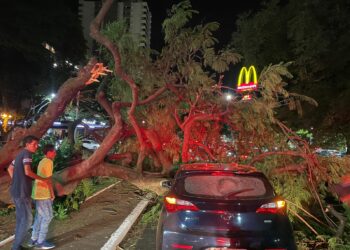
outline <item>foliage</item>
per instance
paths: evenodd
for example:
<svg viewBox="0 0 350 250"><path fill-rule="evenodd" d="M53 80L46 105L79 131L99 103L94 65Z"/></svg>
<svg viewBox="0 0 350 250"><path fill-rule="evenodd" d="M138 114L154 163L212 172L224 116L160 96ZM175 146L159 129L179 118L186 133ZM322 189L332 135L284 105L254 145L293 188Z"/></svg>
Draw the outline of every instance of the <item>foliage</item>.
<svg viewBox="0 0 350 250"><path fill-rule="evenodd" d="M312 197L311 190L309 189L305 189L305 187L309 185L307 179L302 177L294 178L289 175L285 174L280 176L272 178L272 182L275 188L276 192L286 199L291 201L298 206L301 207L309 201ZM298 212L298 207L291 205L292 208Z"/></svg>
<svg viewBox="0 0 350 250"><path fill-rule="evenodd" d="M61 219L65 219L71 211L78 210L80 206L81 203L89 196L93 193L93 189L92 180L88 179L83 179L80 183L72 193L64 197L59 197L54 200L54 211L56 218Z"/></svg>
<svg viewBox="0 0 350 250"><path fill-rule="evenodd" d="M119 50L122 60L121 64L128 74L132 75L137 85L142 86L142 91L140 91L140 97L147 96L153 88L159 86L157 76L154 76L151 62L148 51L139 47L137 43L129 33L127 33L126 24L124 21L115 21L107 24L102 32L102 34L106 35L110 40L118 45ZM108 95L115 101L131 101L131 91L127 84L124 81L117 77L108 78ZM114 69L114 61L111 55L107 49L103 47L100 47L102 59L106 61L109 68Z"/></svg>
<svg viewBox="0 0 350 250"><path fill-rule="evenodd" d="M72 122L85 119L93 119L99 121L104 121L106 120L104 116L105 116L104 112L102 110L101 106L96 103L94 94L96 90L87 89L81 91L78 96L79 96L79 104L76 102L71 102L66 108L62 119Z"/></svg>
<svg viewBox="0 0 350 250"><path fill-rule="evenodd" d="M143 215L141 219L141 223L143 224L147 224L156 225L159 218L160 213L162 208L162 204L161 197L159 197L155 204L153 204L151 208L146 212Z"/></svg>
<svg viewBox="0 0 350 250"><path fill-rule="evenodd" d="M116 182L115 178L92 178L88 179L83 179L71 194L63 197L56 197L53 204L54 211L54 215L57 219L62 220L67 218L70 212L78 210L80 208L80 204L82 203L89 197L94 193L102 189L111 184Z"/></svg>
<svg viewBox="0 0 350 250"><path fill-rule="evenodd" d="M296 134L300 136L302 138L306 140L311 143L313 139L313 133L306 129L298 129L300 130L296 131Z"/></svg>
<svg viewBox="0 0 350 250"><path fill-rule="evenodd" d="M81 182L73 192L73 193L68 195L63 202L68 211L77 210L78 210L81 203L91 194L92 190L91 180L87 179L85 179L81 181Z"/></svg>
<svg viewBox="0 0 350 250"><path fill-rule="evenodd" d="M269 0L263 8L255 13L247 13L241 16L237 22L237 30L232 37L232 44L244 57L246 64L254 64L260 69L270 63L293 60L291 71L295 77L293 82L299 84L291 84L287 87L290 92L300 92L315 99L319 105L317 109L309 106L304 107L304 117L298 117L282 109L278 112L282 119L288 122L291 127L296 129L314 127L318 134L326 133L342 133L347 139L347 146L350 142L348 105L349 95L349 79L347 75L350 65L349 58L342 55L350 49L350 33L348 28L350 24L347 14L347 10L350 6L348 1L344 0L333 2L321 0L305 0L302 4L297 0L285 2L276 0ZM284 103L281 105L290 107L292 103Z"/></svg>
<svg viewBox="0 0 350 250"><path fill-rule="evenodd" d="M325 133L321 133L323 134L318 135L315 142L319 147L329 149L334 149L344 152L348 151L347 150L347 140L344 134Z"/></svg>
<svg viewBox="0 0 350 250"><path fill-rule="evenodd" d="M0 210L0 216L7 216L11 213L15 211L15 207L13 206L9 206L7 207L3 207L5 208L1 207Z"/></svg>
<svg viewBox="0 0 350 250"><path fill-rule="evenodd" d="M69 161L73 155L75 151L74 150L74 145L70 144L68 138L64 138L60 146L57 150L57 152L56 156L54 160L54 167L55 171L58 171L63 169L66 167L67 167Z"/></svg>
<svg viewBox="0 0 350 250"><path fill-rule="evenodd" d="M172 162L179 162L180 156L182 134L173 116L174 110L178 107L188 107L188 101L194 101L194 97L198 94L203 94L202 99L211 102L217 102L217 97L212 95L212 87L215 83L216 74L211 74L207 71L222 73L227 70L230 64L238 62L241 57L234 50L226 49L216 52L213 48L217 41L213 33L218 30L219 26L216 22L196 26L192 28L188 27L188 23L193 14L198 13L192 9L189 1L185 1L173 7L168 18L164 22L163 27L166 45L158 56L151 59L148 52L137 47L126 30L124 22L113 22L106 26L103 33L117 45L121 55L123 68L135 81L139 88L140 100L146 98L157 89L167 83L180 83L186 88L178 94L186 96L180 103L177 96L168 92L164 93L159 101L146 106L139 106L136 111L137 121L150 133L156 133L163 149ZM131 101L131 92L125 83L117 77L108 80L108 96L114 101ZM117 152L131 152L138 153L138 143L135 137L124 140L117 148ZM114 63L110 54L105 49L101 48L103 59L107 61L110 68L114 68ZM178 110L182 117L186 115L187 110ZM205 126L217 126L206 122ZM126 112L122 111L123 117L126 118ZM211 110L210 105L203 109ZM213 134L205 139L214 138ZM214 131L220 131L219 127Z"/></svg>
<svg viewBox="0 0 350 250"><path fill-rule="evenodd" d="M67 218L68 216L68 210L64 205L63 203L55 202L54 201L53 207L54 217L58 219L59 220L63 220Z"/></svg>
<svg viewBox="0 0 350 250"><path fill-rule="evenodd" d="M61 170L68 166L68 164L71 158L76 151L75 146L70 144L68 138L64 138L56 151L57 153L54 162L54 172ZM58 145L58 142L56 138L52 136L47 136L43 138L39 141L39 146L36 152L33 156L33 166L36 168L41 160L45 157L42 151L44 145L49 144Z"/></svg>
<svg viewBox="0 0 350 250"><path fill-rule="evenodd" d="M328 240L328 249L333 250L350 250L350 244L348 244L344 245L344 241L338 238L333 237Z"/></svg>
<svg viewBox="0 0 350 250"><path fill-rule="evenodd" d="M300 5L300 1L294 0L283 3L277 0L271 0L264 4L264 8L254 13L247 13L241 16L237 22L237 30L232 37L232 45L243 54L245 64L252 64L262 71L258 82L262 89L261 96L266 102L260 102L260 97L254 104L254 108L242 116L244 120L250 123L250 130L259 131L260 136L266 135L267 129L262 127L270 125L266 120L260 125L254 124L251 113L257 118L255 123L259 123L266 118L273 123L281 119L292 128L297 129L296 133L283 132L292 140L293 148L287 146L283 135L269 136L275 139L266 145L275 144L274 148L279 151L288 150L299 151L308 155L302 157L280 156L270 156L255 166L268 174L277 192L285 197L290 203L290 208L297 214L291 217L297 227L305 232L309 231L305 224L300 222L298 216L302 218L320 233L332 235L332 230L328 227L317 223L306 214L307 210L320 219L324 217L319 206L325 206L332 196L326 186L340 181L341 176L350 172L348 158L322 157L312 156L312 151L301 139L309 141L313 140L313 144L320 147L345 151L350 142L348 106L349 80L346 73L350 65L349 58L345 58L339 54L350 49L350 31L346 28L350 24L347 15L348 2L342 0L334 2L314 0L307 0ZM329 248L338 249L349 243L328 236L311 247L308 241L314 236L306 235L304 241L300 240L300 248L313 247L318 244L329 244ZM279 65L272 65L278 70L263 66L272 63L290 60L294 63L286 65L294 77L287 85L280 76L291 78L291 74L278 69ZM299 172L304 166L311 172L306 176ZM285 167L294 166L299 171L282 171ZM349 221L345 229L344 241L349 230ZM318 208L314 202L316 197L320 199ZM286 111L291 110L296 110L299 116ZM302 101L312 104L301 107ZM299 128L314 128L312 135L307 129ZM275 150L264 146L268 152ZM263 75L272 70L267 78ZM307 166L311 162L315 162L314 166ZM304 95L294 94L298 91ZM293 140L298 137L297 143Z"/></svg>

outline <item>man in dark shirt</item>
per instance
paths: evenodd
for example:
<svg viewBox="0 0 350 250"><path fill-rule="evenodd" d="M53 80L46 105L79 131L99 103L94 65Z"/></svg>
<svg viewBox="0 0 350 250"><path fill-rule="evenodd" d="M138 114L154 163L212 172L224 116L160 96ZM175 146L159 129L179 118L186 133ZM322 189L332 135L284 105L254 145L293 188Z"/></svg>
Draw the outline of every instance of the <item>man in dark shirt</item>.
<svg viewBox="0 0 350 250"><path fill-rule="evenodd" d="M37 175L33 172L31 168L32 158L32 154L36 151L38 147L38 143L39 139L34 136L28 136L23 139L24 149L20 151L16 157L12 162L8 168L8 172L12 180L10 191L13 200L15 204L16 210L16 223L15 238L12 249L15 250L21 249L21 244L23 244L27 233L32 223L32 213L31 204L32 180L37 179L48 183L52 183L50 178L43 178Z"/></svg>

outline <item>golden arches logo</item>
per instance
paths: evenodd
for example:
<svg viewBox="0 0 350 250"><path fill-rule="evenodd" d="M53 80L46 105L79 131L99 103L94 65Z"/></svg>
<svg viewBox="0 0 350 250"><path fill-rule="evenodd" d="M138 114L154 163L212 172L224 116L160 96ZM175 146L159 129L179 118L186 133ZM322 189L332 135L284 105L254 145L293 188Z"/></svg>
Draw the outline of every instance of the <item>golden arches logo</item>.
<svg viewBox="0 0 350 250"><path fill-rule="evenodd" d="M257 78L256 70L254 66L250 66L248 70L247 69L246 67L242 67L242 68L239 75L237 85L237 90L238 92L251 91L256 90L258 85ZM244 82L243 80L244 77Z"/></svg>

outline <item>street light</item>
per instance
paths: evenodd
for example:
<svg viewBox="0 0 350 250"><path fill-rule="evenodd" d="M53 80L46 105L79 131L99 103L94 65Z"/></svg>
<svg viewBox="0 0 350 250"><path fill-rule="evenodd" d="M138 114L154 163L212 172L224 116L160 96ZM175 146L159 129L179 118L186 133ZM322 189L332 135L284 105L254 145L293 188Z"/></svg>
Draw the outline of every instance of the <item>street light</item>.
<svg viewBox="0 0 350 250"><path fill-rule="evenodd" d="M234 97L230 94L228 92L225 97L227 101L231 101L233 98Z"/></svg>
<svg viewBox="0 0 350 250"><path fill-rule="evenodd" d="M1 113L2 123L2 128L5 133L6 131L7 133L8 129L9 120L12 119L12 115L10 114L5 113Z"/></svg>
<svg viewBox="0 0 350 250"><path fill-rule="evenodd" d="M10 119L12 118L12 115L11 114L3 113L1 115L2 119L7 119L5 118Z"/></svg>

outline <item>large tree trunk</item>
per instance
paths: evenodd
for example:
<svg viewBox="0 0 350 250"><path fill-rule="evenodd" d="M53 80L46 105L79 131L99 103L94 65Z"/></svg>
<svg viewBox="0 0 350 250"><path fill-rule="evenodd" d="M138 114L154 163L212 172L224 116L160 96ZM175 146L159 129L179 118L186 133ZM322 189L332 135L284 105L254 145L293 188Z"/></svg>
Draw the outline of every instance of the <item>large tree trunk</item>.
<svg viewBox="0 0 350 250"><path fill-rule="evenodd" d="M162 147L162 143L156 131L152 130L145 130L145 134L148 139L151 143L153 150L155 153L157 157L157 158L160 162L163 169L162 172L163 175L168 175L172 167L172 163L170 159L166 154Z"/></svg>

